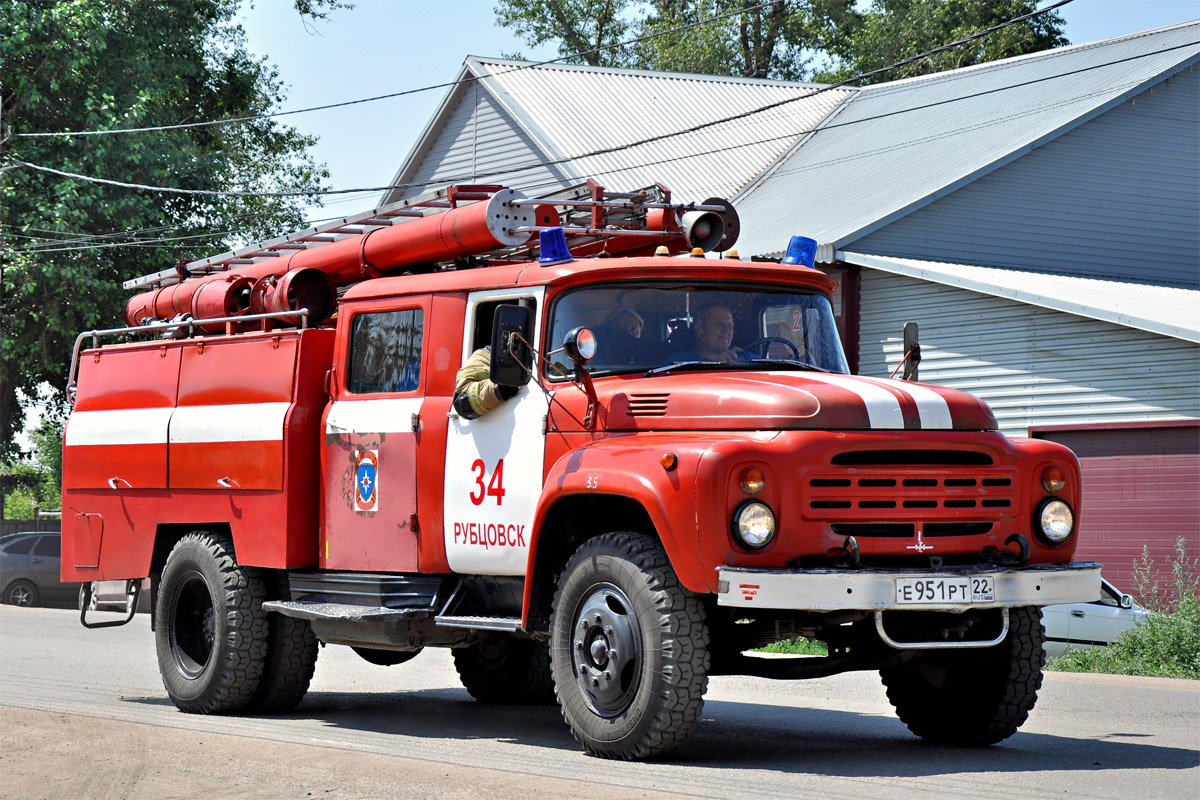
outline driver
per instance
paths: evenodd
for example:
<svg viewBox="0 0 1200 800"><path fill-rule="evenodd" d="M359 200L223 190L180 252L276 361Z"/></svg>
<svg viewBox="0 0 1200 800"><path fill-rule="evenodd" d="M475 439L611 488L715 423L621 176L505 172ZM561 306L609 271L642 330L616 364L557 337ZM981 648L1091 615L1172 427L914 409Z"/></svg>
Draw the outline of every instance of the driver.
<svg viewBox="0 0 1200 800"><path fill-rule="evenodd" d="M694 333L695 343L692 349L674 354L671 361L697 361L727 363L746 363L749 359L740 347L731 347L734 330L734 323L731 311L724 305L715 303L701 306L696 312L692 329Z"/></svg>

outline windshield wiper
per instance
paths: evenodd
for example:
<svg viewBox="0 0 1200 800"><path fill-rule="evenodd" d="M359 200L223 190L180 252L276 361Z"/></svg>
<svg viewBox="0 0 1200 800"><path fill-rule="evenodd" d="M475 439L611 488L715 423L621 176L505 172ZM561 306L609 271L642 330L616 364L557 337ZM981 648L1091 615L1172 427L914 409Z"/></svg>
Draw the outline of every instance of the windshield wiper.
<svg viewBox="0 0 1200 800"><path fill-rule="evenodd" d="M745 365L734 364L726 362L705 361L693 360L691 361L683 361L670 364L647 370L643 375L647 377L672 371L678 369L696 369L719 368L728 368Z"/></svg>
<svg viewBox="0 0 1200 800"><path fill-rule="evenodd" d="M783 366L808 371L815 371L829 373L830 371L826 369L807 362L790 359L754 359L750 364L765 364L773 366Z"/></svg>
<svg viewBox="0 0 1200 800"><path fill-rule="evenodd" d="M746 362L684 361L662 366L648 370L643 375L647 377L667 373L678 369L691 370L718 369L746 370L761 366L774 367L782 367L807 371L830 372L825 369L809 363L788 359L756 359Z"/></svg>

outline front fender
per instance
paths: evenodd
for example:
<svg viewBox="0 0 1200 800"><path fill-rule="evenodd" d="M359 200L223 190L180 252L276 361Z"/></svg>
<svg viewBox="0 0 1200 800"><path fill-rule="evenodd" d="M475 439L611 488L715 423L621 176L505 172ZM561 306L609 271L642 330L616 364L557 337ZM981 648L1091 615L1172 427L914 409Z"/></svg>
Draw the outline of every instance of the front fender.
<svg viewBox="0 0 1200 800"><path fill-rule="evenodd" d="M612 437L583 446L563 456L548 471L534 524L527 565L526 576L533 576L545 520L551 509L564 498L583 496L608 496L630 498L645 510L681 583L689 590L703 592L709 589L698 559L695 476L702 456L712 438L642 435L635 437ZM659 461L668 452L677 458L674 468L667 470Z"/></svg>

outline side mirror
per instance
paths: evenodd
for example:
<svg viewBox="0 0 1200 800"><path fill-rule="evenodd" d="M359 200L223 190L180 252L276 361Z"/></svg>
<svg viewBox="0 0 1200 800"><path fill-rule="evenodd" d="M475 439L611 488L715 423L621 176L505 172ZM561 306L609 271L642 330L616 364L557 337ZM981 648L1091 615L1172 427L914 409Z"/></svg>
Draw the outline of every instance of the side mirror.
<svg viewBox="0 0 1200 800"><path fill-rule="evenodd" d="M520 387L527 382L532 365L531 352L526 343L531 338L532 316L530 308L518 305L501 305L496 308L491 339L491 353L490 380L499 386Z"/></svg>
<svg viewBox="0 0 1200 800"><path fill-rule="evenodd" d="M1127 594L1122 594L1120 598L1120 607L1124 609L1131 609L1134 603L1131 595Z"/></svg>
<svg viewBox="0 0 1200 800"><path fill-rule="evenodd" d="M579 327L568 332L564 340L563 349L570 360L578 367L585 365L595 357L597 350L597 340L591 330L585 327Z"/></svg>

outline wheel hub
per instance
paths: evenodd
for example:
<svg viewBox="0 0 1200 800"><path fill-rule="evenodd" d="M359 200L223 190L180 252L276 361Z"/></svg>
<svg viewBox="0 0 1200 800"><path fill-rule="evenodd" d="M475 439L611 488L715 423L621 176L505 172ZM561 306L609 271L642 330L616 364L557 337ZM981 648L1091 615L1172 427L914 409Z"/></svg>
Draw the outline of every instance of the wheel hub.
<svg viewBox="0 0 1200 800"><path fill-rule="evenodd" d="M574 617L574 639L572 651L572 663L577 682L591 709L601 716L610 717L619 714L629 706L637 689L641 657L641 642L640 629L630 601L618 588L610 585L598 585L585 596Z"/></svg>

